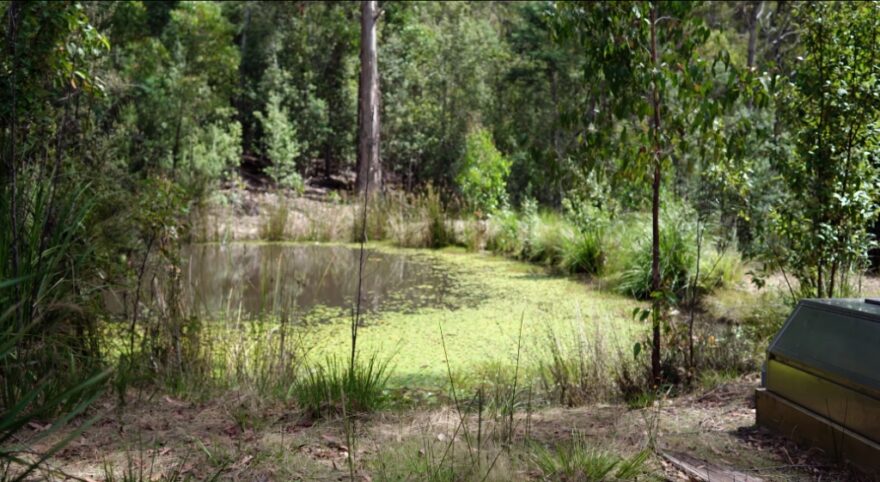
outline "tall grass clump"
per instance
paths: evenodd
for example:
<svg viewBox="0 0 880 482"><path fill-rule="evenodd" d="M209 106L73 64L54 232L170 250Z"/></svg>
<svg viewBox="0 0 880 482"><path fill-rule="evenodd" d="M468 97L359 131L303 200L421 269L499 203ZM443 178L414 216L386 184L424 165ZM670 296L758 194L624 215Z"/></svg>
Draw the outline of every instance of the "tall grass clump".
<svg viewBox="0 0 880 482"><path fill-rule="evenodd" d="M594 275L602 273L605 262L605 254L601 229L587 229L574 233L564 246L562 256L559 265L562 270L569 273L581 273Z"/></svg>
<svg viewBox="0 0 880 482"><path fill-rule="evenodd" d="M313 417L347 414L367 414L378 410L383 407L386 401L385 389L390 375L389 361L380 359L377 354L373 354L364 361L357 361L353 367L335 357L329 357L322 363L307 367L300 375L293 389L297 401L300 407Z"/></svg>
<svg viewBox="0 0 880 482"><path fill-rule="evenodd" d="M19 175L17 188L7 185L0 190L0 243L5 248L0 251L0 469L16 478L24 478L75 435L63 438L41 453L33 453L31 446L57 432L75 416L81 413L98 396L109 373L102 368L94 319L89 310L91 286L89 277L94 259L87 232L92 209L87 188L79 184L68 190L59 188L54 180L38 177L35 172L24 170ZM22 435L22 430L33 420L54 420L50 429L29 437Z"/></svg>
<svg viewBox="0 0 880 482"><path fill-rule="evenodd" d="M696 240L693 232L684 220L665 214L661 222L660 237L660 274L662 286L672 293L683 294L688 285L689 280L688 276L696 261ZM620 292L641 299L648 299L652 290L652 240L648 222L644 224L641 235L637 235L631 245L622 249L624 258L620 271L614 274L614 286Z"/></svg>
<svg viewBox="0 0 880 482"><path fill-rule="evenodd" d="M596 207L588 201L582 202L574 202L569 199L564 199L562 203L565 218L573 227L573 235L566 244L560 266L563 271L569 273L582 273L592 275L601 275L605 270L607 254L606 236L610 222L608 213Z"/></svg>
<svg viewBox="0 0 880 482"><path fill-rule="evenodd" d="M541 212L529 220L528 238L523 254L524 260L552 267L559 267L563 261L566 250L574 236L573 227L559 215L552 212Z"/></svg>
<svg viewBox="0 0 880 482"><path fill-rule="evenodd" d="M285 239L289 215L289 205L285 202L280 202L275 206L270 208L268 217L263 225L260 226L260 238L269 241L280 241Z"/></svg>
<svg viewBox="0 0 880 482"><path fill-rule="evenodd" d="M486 241L485 248L490 251L506 256L514 258L519 258L522 252L524 235L523 224L518 213L510 210L505 210L494 213L490 216L487 222L488 226L486 230Z"/></svg>
<svg viewBox="0 0 880 482"><path fill-rule="evenodd" d="M386 194L385 201L388 205L386 221L388 225L385 230L397 246L404 247L429 248L435 249L444 247L452 243L454 239L454 234L447 217L447 211L439 193L429 184L423 192L411 194L396 193Z"/></svg>
<svg viewBox="0 0 880 482"><path fill-rule="evenodd" d="M604 234L606 221L595 212L591 218L577 218L570 214L563 215L550 211L539 211L535 201L525 200L520 212L507 210L496 212L487 221L486 236L486 249L505 256L547 266L566 273L600 274L604 270L605 260Z"/></svg>
<svg viewBox="0 0 880 482"><path fill-rule="evenodd" d="M233 390L255 394L262 399L285 401L293 397L301 361L305 355L302 340L295 331L287 327L285 321L278 323L273 320L232 321L224 323L214 323L200 329L197 350L189 349L183 366L176 370L164 369L162 380L169 392L192 398L203 398L216 394L218 390Z"/></svg>
<svg viewBox="0 0 880 482"><path fill-rule="evenodd" d="M593 328L588 334L588 325L578 318L566 330L558 331L548 327L543 338L537 347L538 351L545 354L538 366L538 375L542 388L549 398L564 406L578 406L597 401L606 401L617 397L617 388L613 382L615 371L623 367L628 369L633 362L624 358L619 350L612 349L612 343L594 323Z"/></svg>
<svg viewBox="0 0 880 482"><path fill-rule="evenodd" d="M650 453L647 449L627 458L606 450L597 449L588 445L582 433L574 432L570 441L558 445L553 449L538 446L533 456L534 462L545 480L557 480L587 482L633 481L642 479L648 472L647 463Z"/></svg>
<svg viewBox="0 0 880 482"><path fill-rule="evenodd" d="M672 204L661 213L660 230L660 267L661 283L665 290L675 295L679 300L683 300L693 286L697 272L698 246L700 250L698 288L701 294L734 284L743 277L744 264L738 252L732 248L720 250L715 247L715 241L712 236L706 234L698 245L696 215L685 207ZM652 245L651 220L647 215L633 213L622 217L610 227L609 239L615 239L615 243L608 243L606 270L607 278L616 291L640 299L647 299L650 295L652 283L651 278ZM699 228L709 231L704 225Z"/></svg>

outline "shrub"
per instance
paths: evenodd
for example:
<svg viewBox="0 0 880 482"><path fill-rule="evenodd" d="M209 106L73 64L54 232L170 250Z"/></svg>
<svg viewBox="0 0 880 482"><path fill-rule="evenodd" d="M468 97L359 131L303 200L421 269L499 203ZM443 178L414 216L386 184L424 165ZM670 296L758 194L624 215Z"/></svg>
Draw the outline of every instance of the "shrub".
<svg viewBox="0 0 880 482"><path fill-rule="evenodd" d="M266 114L259 112L255 114L264 131L264 152L272 162L271 166L267 169L267 173L277 185L301 191L302 187L302 180L296 169L295 159L300 153L300 146L297 140L297 131L295 126L291 121L288 111L282 104L282 99L280 94L276 92L271 92L266 107Z"/></svg>
<svg viewBox="0 0 880 482"><path fill-rule="evenodd" d="M385 389L390 373L388 361L382 361L374 353L363 363L357 362L353 368L334 357L327 358L324 363L307 368L301 378L294 386L295 396L301 408L312 416L333 415L343 414L343 410L348 414L363 414L373 412L381 408L386 401Z"/></svg>
<svg viewBox="0 0 880 482"><path fill-rule="evenodd" d="M472 209L484 213L491 213L507 205L507 179L510 173L511 161L505 158L496 148L489 132L482 128L476 128L467 135L464 155L455 180L467 205Z"/></svg>
<svg viewBox="0 0 880 482"><path fill-rule="evenodd" d="M189 166L189 172L193 182L205 182L218 179L224 171L238 164L241 158L241 126L237 121L229 120L222 120L197 129L188 141L192 145L192 149L185 149L183 164Z"/></svg>

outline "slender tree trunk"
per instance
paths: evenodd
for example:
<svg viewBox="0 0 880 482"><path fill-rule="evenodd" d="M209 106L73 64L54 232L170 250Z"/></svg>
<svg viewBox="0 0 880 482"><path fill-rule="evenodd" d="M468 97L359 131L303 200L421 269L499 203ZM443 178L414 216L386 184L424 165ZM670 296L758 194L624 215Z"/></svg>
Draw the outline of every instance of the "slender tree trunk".
<svg viewBox="0 0 880 482"><path fill-rule="evenodd" d="M248 102L246 92L246 74L243 62L239 62L239 92L236 99L237 117L242 128L242 146L243 154L249 154L251 150L252 126L245 114ZM245 5L240 50L242 57L247 56L248 36L248 31L252 15L252 3L246 1Z"/></svg>
<svg viewBox="0 0 880 482"><path fill-rule="evenodd" d="M177 120L175 130L175 139L172 151L172 179L177 179L177 171L179 163L180 154L181 134L183 111L182 101L179 102Z"/></svg>
<svg viewBox="0 0 880 482"><path fill-rule="evenodd" d="M693 377L695 370L694 330L697 291L699 288L700 266L704 228L701 217L698 213L697 220L697 250L695 274L691 289L690 312L688 327L688 342L689 364L689 376Z"/></svg>
<svg viewBox="0 0 880 482"><path fill-rule="evenodd" d="M834 298L835 284L837 275L838 267L838 261L833 261L831 265L829 280L829 284L828 286L827 293L829 298Z"/></svg>
<svg viewBox="0 0 880 482"><path fill-rule="evenodd" d="M381 168L379 156L380 130L380 119L379 108L380 96L377 54L376 24L378 19L377 1L362 1L361 30L361 44L360 55L361 67L359 87L359 122L356 189L360 193L367 191L372 192L381 188Z"/></svg>
<svg viewBox="0 0 880 482"><path fill-rule="evenodd" d="M556 193L554 193L552 200L555 206L560 206L564 195L563 185L562 162L563 157L562 138L559 101L558 88L558 71L554 65L551 75L551 97L554 109L553 125L552 129L553 141L553 147L555 155L555 165Z"/></svg>
<svg viewBox="0 0 880 482"><path fill-rule="evenodd" d="M11 183L10 204L10 218L12 234L12 278L17 278L19 274L19 266L20 256L19 252L18 199L19 192L18 187L18 178L16 157L17 111L17 91L18 87L17 80L17 33L21 2L13 1L8 8L7 14L8 28L7 44L12 61L11 84L12 96L11 115L9 123L10 142L9 155L7 162ZM19 288L15 284L15 299L19 298Z"/></svg>
<svg viewBox="0 0 880 482"><path fill-rule="evenodd" d="M758 20L763 9L763 1L754 1L751 5L751 9L749 19L749 28L748 47L747 66L752 69L755 65L756 49L758 30Z"/></svg>
<svg viewBox="0 0 880 482"><path fill-rule="evenodd" d="M650 27L651 39L651 58L652 66L655 71L651 99L653 109L652 124L653 159L654 169L652 189L652 291L653 306L652 327L652 351L651 358L653 383L658 387L661 381L660 353L661 349L660 330L660 299L655 296L661 290L660 267L660 232L659 223L661 172L660 137L660 97L658 81L656 71L658 64L656 29L658 3L653 1L651 11L651 23Z"/></svg>

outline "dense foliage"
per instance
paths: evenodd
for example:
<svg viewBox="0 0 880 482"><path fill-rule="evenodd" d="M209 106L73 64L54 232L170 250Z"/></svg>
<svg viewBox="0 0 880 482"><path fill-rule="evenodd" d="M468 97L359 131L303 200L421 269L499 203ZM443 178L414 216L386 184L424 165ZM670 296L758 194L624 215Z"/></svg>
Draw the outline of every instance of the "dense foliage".
<svg viewBox="0 0 880 482"><path fill-rule="evenodd" d="M394 239L400 244L439 247L454 242L575 273L604 278L617 292L653 301L654 382L659 382L661 326L669 339L694 339L674 332L665 315L730 279L742 256L749 262L756 285L778 271L797 278L801 295L834 297L853 292L853 280L869 269L868 252L875 247L880 179L880 6L877 2L381 2L378 20L378 64L381 98L380 159L386 193L353 225L369 238ZM0 2L0 156L0 403L8 429L0 435L0 463L6 440L31 418L81 406L112 362L119 370L115 387L123 400L128 386L171 373L176 381L209 365L187 362L187 355L200 352L198 319L179 308L180 246L191 238L190 215L212 202L233 202L235 194L217 195L217 187L237 186L300 193L308 186L332 187L334 203L352 189L358 139L359 6L353 2L167 1ZM124 321L127 340L111 349L100 342L104 320ZM107 313L103 297L109 287L122 291L120 313ZM281 205L270 236L282 239L289 215ZM145 293L161 292L169 298L144 300Z"/></svg>

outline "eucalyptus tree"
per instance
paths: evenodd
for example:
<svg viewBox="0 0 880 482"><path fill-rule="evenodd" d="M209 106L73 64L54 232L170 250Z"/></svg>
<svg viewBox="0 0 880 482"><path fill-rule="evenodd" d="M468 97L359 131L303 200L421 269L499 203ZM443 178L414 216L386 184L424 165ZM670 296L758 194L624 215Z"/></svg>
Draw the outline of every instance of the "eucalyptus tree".
<svg viewBox="0 0 880 482"><path fill-rule="evenodd" d="M361 15L360 76L359 82L357 171L356 188L358 192L376 191L381 189L382 174L380 156L380 92L377 50L377 24L380 13L376 1L366 0L362 2Z"/></svg>
<svg viewBox="0 0 880 482"><path fill-rule="evenodd" d="M794 154L780 157L778 164L789 194L776 210L776 232L784 247L784 262L792 266L807 295L832 298L846 287L848 275L865 267L868 249L875 243L868 228L876 218L880 160L880 2L850 3L811 2L798 5L795 14L799 29L801 52L789 81L779 96L782 118L793 134Z"/></svg>
<svg viewBox="0 0 880 482"><path fill-rule="evenodd" d="M660 269L661 245L661 191L670 181L664 181L664 173L675 172L686 153L698 146L700 138L710 135L715 128L714 120L737 95L736 76L729 76L724 84L716 78L717 59L726 64L727 58L723 52L714 61L701 57L701 48L708 40L710 31L693 11L697 4L689 2L653 2L631 2L561 3L556 12L557 35L564 38L574 38L585 51L584 70L590 81L603 85L606 89L596 91L586 105L605 112L593 120L593 129L607 134L585 137L585 152L593 159L605 157L616 159L614 169L641 185L649 185L652 224L651 249L651 287L652 310L643 314L643 318L651 317L651 374L654 385L661 384L661 330L664 318L664 306L673 301ZM583 115L595 115L585 107Z"/></svg>

